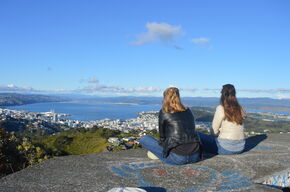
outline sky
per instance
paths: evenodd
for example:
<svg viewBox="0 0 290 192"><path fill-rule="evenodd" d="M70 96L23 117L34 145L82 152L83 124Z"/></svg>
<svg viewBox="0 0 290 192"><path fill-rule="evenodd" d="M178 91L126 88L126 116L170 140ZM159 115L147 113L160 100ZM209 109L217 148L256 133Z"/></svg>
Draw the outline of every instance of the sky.
<svg viewBox="0 0 290 192"><path fill-rule="evenodd" d="M290 98L290 0L170 0L117 0L0 0L0 92L36 93L47 94L80 94L102 96L120 96L124 95L145 96L162 96L162 92L168 87L174 86L179 88L182 96L198 97L219 97L222 85L229 83L235 85L238 97L268 97L281 99Z"/></svg>

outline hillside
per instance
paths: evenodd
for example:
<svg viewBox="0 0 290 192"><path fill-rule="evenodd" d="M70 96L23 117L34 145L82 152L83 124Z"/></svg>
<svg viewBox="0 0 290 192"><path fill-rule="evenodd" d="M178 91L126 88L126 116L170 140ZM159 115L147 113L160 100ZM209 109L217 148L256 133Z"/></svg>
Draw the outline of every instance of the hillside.
<svg viewBox="0 0 290 192"><path fill-rule="evenodd" d="M13 93L0 93L0 107L9 106L20 105L36 103L45 102L53 102L64 101L68 99L66 98L54 96L40 95L28 95Z"/></svg>

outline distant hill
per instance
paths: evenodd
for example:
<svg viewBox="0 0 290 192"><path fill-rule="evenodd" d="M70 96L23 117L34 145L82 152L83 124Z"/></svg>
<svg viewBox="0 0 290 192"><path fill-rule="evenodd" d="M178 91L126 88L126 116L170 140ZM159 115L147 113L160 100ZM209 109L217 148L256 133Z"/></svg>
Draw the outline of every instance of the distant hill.
<svg viewBox="0 0 290 192"><path fill-rule="evenodd" d="M258 110L275 111L279 111L290 112L290 99L282 99L260 98L238 98L241 105L247 110ZM138 104L149 105L147 104L154 105L161 105L163 97L143 97L125 96L122 97L99 97L82 99L75 101L82 103L125 103ZM182 97L182 101L184 105L188 106L201 107L206 107L215 108L219 103L220 98L216 97Z"/></svg>
<svg viewBox="0 0 290 192"><path fill-rule="evenodd" d="M45 102L55 102L68 100L66 98L62 97L55 96L41 95L36 95L32 94L26 95L27 94L9 93L0 93L0 107L9 106L20 105L36 103Z"/></svg>
<svg viewBox="0 0 290 192"><path fill-rule="evenodd" d="M155 105L162 105L162 97L136 96L107 97L83 96L85 97L77 96L63 96L53 95L55 96L47 95L24 94L10 93L0 93L0 106L7 106L29 104L34 103L45 102L49 102L68 101L79 103L95 103L128 104ZM260 98L238 98L241 105L247 110L262 110L269 111L290 112L290 99L282 99ZM184 105L191 107L204 107L215 108L219 103L219 97L182 97L182 101Z"/></svg>

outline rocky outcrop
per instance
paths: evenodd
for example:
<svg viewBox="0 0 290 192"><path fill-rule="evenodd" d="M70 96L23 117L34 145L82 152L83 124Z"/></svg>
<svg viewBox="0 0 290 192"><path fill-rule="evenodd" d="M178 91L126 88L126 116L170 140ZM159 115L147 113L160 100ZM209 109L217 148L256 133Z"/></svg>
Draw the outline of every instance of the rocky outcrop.
<svg viewBox="0 0 290 192"><path fill-rule="evenodd" d="M67 156L50 159L42 163L7 176L0 180L0 191L7 192L23 191L24 192L54 191L69 192L73 191L96 192L104 192L115 187L141 187L148 191L192 192L199 191L281 191L272 186L276 186L289 185L289 181L290 165L290 134L273 134L268 136L264 135L252 137L247 140L247 151L242 154L226 156L224 155L211 156L207 154L204 160L197 163L180 166L170 166L163 163L158 160L151 160L147 158L145 150L133 150L114 152L106 152L98 154Z"/></svg>

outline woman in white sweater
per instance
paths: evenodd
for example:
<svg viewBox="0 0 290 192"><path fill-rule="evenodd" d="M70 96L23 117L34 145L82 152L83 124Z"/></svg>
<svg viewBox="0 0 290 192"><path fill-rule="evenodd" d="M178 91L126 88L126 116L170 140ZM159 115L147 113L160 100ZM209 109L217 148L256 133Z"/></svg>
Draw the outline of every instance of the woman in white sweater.
<svg viewBox="0 0 290 192"><path fill-rule="evenodd" d="M212 124L211 135L207 135L202 133L198 133L202 142L204 150L208 152L222 154L237 154L243 152L245 146L244 129L243 122L245 117L245 113L243 109L238 102L236 96L236 92L234 86L230 84L227 84L223 86L221 93L220 105L216 109L216 110Z"/></svg>

